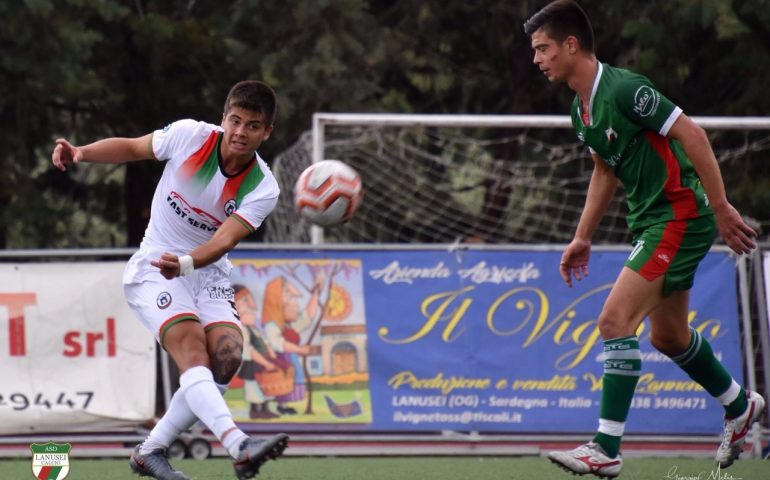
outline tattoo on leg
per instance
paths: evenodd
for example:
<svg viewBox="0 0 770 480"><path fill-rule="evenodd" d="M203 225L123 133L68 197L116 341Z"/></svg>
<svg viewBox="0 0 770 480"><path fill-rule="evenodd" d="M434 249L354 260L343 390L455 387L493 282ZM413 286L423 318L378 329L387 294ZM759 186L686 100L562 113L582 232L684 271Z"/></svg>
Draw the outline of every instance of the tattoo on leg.
<svg viewBox="0 0 770 480"><path fill-rule="evenodd" d="M241 364L242 344L230 336L224 335L217 339L212 359L212 370L215 382L222 384L227 384L236 373Z"/></svg>

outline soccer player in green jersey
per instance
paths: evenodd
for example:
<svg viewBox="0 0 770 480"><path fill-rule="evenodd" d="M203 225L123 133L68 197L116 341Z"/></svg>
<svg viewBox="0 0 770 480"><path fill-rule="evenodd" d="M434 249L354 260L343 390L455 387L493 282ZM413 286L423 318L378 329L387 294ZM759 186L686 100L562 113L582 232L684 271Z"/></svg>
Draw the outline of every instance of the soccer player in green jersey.
<svg viewBox="0 0 770 480"><path fill-rule="evenodd" d="M587 275L592 236L619 183L625 187L629 212L627 220L634 237L634 246L603 307L597 324L604 342L605 358L599 428L593 440L572 450L548 453L551 461L573 473L615 478L621 470L620 444L634 391L641 371L641 358L636 331L646 315L650 320L652 345L670 358L725 407L723 440L715 457L721 468L731 465L741 452L746 435L766 406L760 394L743 389L716 358L706 339L688 325L689 292L698 263L706 255L718 231L729 247L739 255L755 249L754 233L727 199L719 168L705 132L641 75L600 63L594 53L594 38L590 21L579 5L571 0L557 0L544 7L523 25L531 40L535 63L550 82L565 82L576 94L572 107L572 121L579 139L589 147L595 164L583 210L573 241L564 249L559 270L567 286Z"/></svg>

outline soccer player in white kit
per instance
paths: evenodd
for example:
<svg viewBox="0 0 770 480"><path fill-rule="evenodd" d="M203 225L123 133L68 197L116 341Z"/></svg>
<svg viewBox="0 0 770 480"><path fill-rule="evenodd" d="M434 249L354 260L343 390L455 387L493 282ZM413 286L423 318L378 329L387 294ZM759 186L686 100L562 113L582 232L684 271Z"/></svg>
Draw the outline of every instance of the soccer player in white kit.
<svg viewBox="0 0 770 480"><path fill-rule="evenodd" d="M267 84L257 81L242 81L233 86L226 98L221 126L190 120L181 120L140 138L109 138L84 146L74 146L64 139L58 139L52 156L53 164L61 170L80 161L99 163L121 163L146 159L166 161L164 172L154 194L151 217L140 248L127 264L123 279L125 295L130 306L176 363L181 373L179 390L174 394L168 409L144 442L135 448L129 464L135 473L163 480L187 480L188 476L170 467L165 450L174 439L200 419L214 434L233 458L235 473L239 479L252 478L268 459L277 458L287 446L288 436L282 433L263 440L251 439L236 426L222 395L241 362L243 340L229 277L231 266L226 254L260 225L276 204L279 192L276 180L256 150L271 134L276 111L276 95Z"/></svg>

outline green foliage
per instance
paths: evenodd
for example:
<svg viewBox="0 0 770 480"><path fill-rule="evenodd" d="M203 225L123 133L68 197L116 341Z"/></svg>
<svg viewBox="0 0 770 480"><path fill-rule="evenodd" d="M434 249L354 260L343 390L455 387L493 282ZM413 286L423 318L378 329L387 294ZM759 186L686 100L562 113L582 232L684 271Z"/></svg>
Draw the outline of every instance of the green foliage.
<svg viewBox="0 0 770 480"><path fill-rule="evenodd" d="M565 113L572 94L563 86L549 85L533 65L529 39L520 26L544 1L485 0L481 2L425 0L312 0L211 2L183 0L26 0L19 2L1 1L0 138L5 148L0 156L4 174L0 179L0 248L22 248L136 245L141 237L152 192L163 165L150 162L104 173L103 166L84 165L62 175L49 166L54 138L63 136L82 144L107 136L140 136L181 117L219 122L222 103L229 87L240 78L261 78L273 85L281 98L275 133L261 151L268 160L309 129L313 112L526 113ZM582 1L595 26L599 59L645 73L672 99L692 115L763 115L770 110L770 100L757 76L770 66L770 13L765 0L654 0L647 2Z"/></svg>

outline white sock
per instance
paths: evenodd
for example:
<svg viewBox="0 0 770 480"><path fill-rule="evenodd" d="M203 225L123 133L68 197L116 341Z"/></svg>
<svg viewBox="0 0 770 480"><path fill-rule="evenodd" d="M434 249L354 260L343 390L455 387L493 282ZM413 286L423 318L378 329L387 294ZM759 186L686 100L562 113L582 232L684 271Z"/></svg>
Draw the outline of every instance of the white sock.
<svg viewBox="0 0 770 480"><path fill-rule="evenodd" d="M226 403L214 382L211 370L203 366L196 366L185 371L180 377L180 388L190 409L211 431L228 451L234 459L238 456L238 448L242 441L248 438L241 430L236 427Z"/></svg>
<svg viewBox="0 0 770 480"><path fill-rule="evenodd" d="M733 379L729 388L722 394L717 397L717 399L722 405L726 406L728 405L737 399L742 389L740 385Z"/></svg>
<svg viewBox="0 0 770 480"><path fill-rule="evenodd" d="M191 428L198 419L189 407L183 394L180 388L172 397L168 409L149 434L140 447L140 454L148 454L159 448L168 448L171 443L183 432ZM224 394L229 385L216 384L220 394Z"/></svg>

